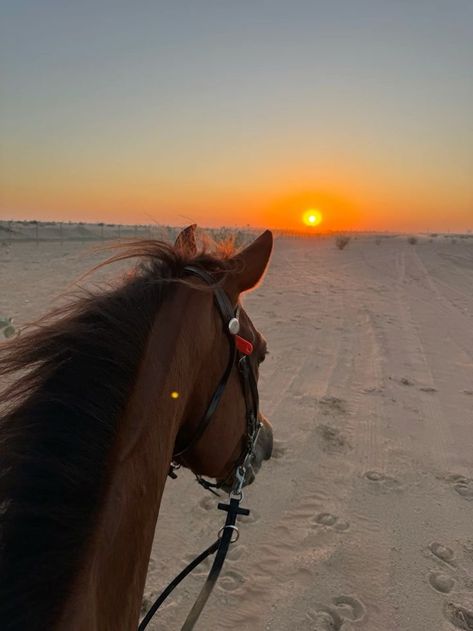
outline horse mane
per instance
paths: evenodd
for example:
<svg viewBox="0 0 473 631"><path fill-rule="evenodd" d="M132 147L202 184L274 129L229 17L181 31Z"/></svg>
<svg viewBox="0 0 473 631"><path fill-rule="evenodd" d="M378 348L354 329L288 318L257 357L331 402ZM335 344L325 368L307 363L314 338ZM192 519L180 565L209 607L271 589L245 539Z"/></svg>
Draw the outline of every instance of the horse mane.
<svg viewBox="0 0 473 631"><path fill-rule="evenodd" d="M136 377L138 366L158 310L179 282L183 282L184 268L187 264L198 265L221 276L232 268L231 249L209 253L204 250L195 255L160 241L144 240L130 243L103 264L136 257L140 260L133 272L105 291L81 291L80 296L40 320L17 338L0 345L0 375L7 377L19 372L19 376L5 387L1 395L3 410L0 414L0 629L53 629L91 536L106 486L108 457Z"/></svg>

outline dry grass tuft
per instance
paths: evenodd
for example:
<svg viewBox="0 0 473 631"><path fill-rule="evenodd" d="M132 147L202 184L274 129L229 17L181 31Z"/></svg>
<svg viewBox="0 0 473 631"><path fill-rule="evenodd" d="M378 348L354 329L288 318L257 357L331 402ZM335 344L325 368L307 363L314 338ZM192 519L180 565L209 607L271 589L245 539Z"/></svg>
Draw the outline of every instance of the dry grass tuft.
<svg viewBox="0 0 473 631"><path fill-rule="evenodd" d="M339 250L343 250L349 243L350 241L350 237L343 235L339 235L341 236L336 237L336 246Z"/></svg>

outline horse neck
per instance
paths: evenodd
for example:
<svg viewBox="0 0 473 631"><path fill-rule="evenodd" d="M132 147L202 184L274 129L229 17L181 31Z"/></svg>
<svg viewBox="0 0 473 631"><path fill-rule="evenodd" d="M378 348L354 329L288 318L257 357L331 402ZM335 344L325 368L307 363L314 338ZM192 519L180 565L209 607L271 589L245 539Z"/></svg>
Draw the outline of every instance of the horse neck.
<svg viewBox="0 0 473 631"><path fill-rule="evenodd" d="M186 355L185 341L179 329L172 330L169 323L176 322L175 309L183 310L184 305L178 293L172 304L163 305L153 327L139 371L135 387L125 414L120 422L118 435L111 459L109 478L103 503L87 553L70 597L63 610L57 631L127 631L137 628L142 598L157 518L176 438L186 403L185 394L174 400L170 394L182 380L185 367L181 358Z"/></svg>

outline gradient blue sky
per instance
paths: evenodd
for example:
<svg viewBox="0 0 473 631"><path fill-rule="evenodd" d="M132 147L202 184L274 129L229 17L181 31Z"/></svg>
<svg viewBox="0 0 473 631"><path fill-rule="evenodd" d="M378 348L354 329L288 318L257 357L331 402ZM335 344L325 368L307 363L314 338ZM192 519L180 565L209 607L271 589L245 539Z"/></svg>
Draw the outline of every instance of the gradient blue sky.
<svg viewBox="0 0 473 631"><path fill-rule="evenodd" d="M465 230L473 226L473 0L425 0L263 1L86 2L18 1L1 3L1 214L10 217L148 222L149 213L162 222L183 223L182 214L204 224L246 224L294 227L307 207L320 207L327 228Z"/></svg>

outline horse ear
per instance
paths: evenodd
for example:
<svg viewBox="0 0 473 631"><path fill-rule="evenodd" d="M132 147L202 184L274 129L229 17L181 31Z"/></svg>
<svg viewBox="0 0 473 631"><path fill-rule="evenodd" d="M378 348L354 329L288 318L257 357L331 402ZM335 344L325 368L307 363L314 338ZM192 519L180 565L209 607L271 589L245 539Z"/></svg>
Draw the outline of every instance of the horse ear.
<svg viewBox="0 0 473 631"><path fill-rule="evenodd" d="M271 253L273 244L273 236L271 231L267 230L243 250L233 257L236 264L234 274L232 274L232 288L239 294L252 288L260 281L267 267Z"/></svg>
<svg viewBox="0 0 473 631"><path fill-rule="evenodd" d="M175 248L180 250L187 254L194 255L197 253L197 246L195 236L195 232L198 224L192 224L181 231L177 237L175 241Z"/></svg>

